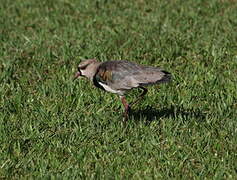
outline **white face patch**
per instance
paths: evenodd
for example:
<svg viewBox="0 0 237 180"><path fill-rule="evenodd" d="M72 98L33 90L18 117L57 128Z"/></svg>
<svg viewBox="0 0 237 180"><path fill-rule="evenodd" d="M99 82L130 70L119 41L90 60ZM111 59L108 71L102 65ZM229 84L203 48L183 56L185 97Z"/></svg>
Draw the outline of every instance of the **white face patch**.
<svg viewBox="0 0 237 180"><path fill-rule="evenodd" d="M82 76L86 77L90 79L92 78L90 75L90 71L87 70L89 69L82 69L84 70L80 69L81 75Z"/></svg>
<svg viewBox="0 0 237 180"><path fill-rule="evenodd" d="M84 75L85 77L85 70L81 70L80 68L81 75Z"/></svg>

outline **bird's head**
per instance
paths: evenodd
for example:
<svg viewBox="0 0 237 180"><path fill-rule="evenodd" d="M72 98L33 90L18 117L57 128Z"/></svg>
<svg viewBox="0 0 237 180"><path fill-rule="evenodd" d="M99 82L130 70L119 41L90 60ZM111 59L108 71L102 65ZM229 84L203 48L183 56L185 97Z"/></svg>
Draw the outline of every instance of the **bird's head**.
<svg viewBox="0 0 237 180"><path fill-rule="evenodd" d="M100 65L100 61L99 63L96 59L89 59L82 61L78 66L78 70L76 74L75 75L74 80L78 78L79 77L85 77L91 80L93 80L93 78L96 72L99 65Z"/></svg>

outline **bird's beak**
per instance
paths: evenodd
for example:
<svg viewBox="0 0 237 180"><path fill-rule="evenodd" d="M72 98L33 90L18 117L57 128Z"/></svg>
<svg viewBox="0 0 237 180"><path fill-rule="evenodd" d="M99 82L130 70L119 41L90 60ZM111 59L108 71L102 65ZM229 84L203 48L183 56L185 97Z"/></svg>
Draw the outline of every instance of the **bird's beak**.
<svg viewBox="0 0 237 180"><path fill-rule="evenodd" d="M81 72L79 70L75 75L73 79L73 81L77 79L77 78L81 76Z"/></svg>

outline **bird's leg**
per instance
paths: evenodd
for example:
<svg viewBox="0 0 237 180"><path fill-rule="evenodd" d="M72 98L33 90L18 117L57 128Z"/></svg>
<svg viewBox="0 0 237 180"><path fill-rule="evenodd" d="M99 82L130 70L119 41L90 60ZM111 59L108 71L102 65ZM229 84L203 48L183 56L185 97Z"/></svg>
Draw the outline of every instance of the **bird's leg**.
<svg viewBox="0 0 237 180"><path fill-rule="evenodd" d="M120 98L122 102L122 105L123 103L125 109L124 116L124 120L125 122L128 118L128 114L131 109L131 106L139 102L139 100L140 100L145 96L148 91L147 89L143 87L138 87L141 88L143 91L135 101L129 105L126 100L125 97L126 96L120 96Z"/></svg>
<svg viewBox="0 0 237 180"><path fill-rule="evenodd" d="M143 91L134 102L130 104L130 107L136 104L145 96L148 91L147 89L143 87L138 87L141 88Z"/></svg>
<svg viewBox="0 0 237 180"><path fill-rule="evenodd" d="M123 104L125 109L124 116L124 120L125 122L128 118L128 114L130 110L130 107L125 98L125 96L120 96L120 98L122 102L122 104Z"/></svg>

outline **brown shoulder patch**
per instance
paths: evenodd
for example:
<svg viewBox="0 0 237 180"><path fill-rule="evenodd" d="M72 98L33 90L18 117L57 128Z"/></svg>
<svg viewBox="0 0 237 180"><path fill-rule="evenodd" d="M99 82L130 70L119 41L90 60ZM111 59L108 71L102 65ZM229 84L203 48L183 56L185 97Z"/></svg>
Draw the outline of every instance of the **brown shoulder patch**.
<svg viewBox="0 0 237 180"><path fill-rule="evenodd" d="M112 72L108 70L104 69L100 69L98 73L98 74L100 77L102 81L112 81Z"/></svg>

